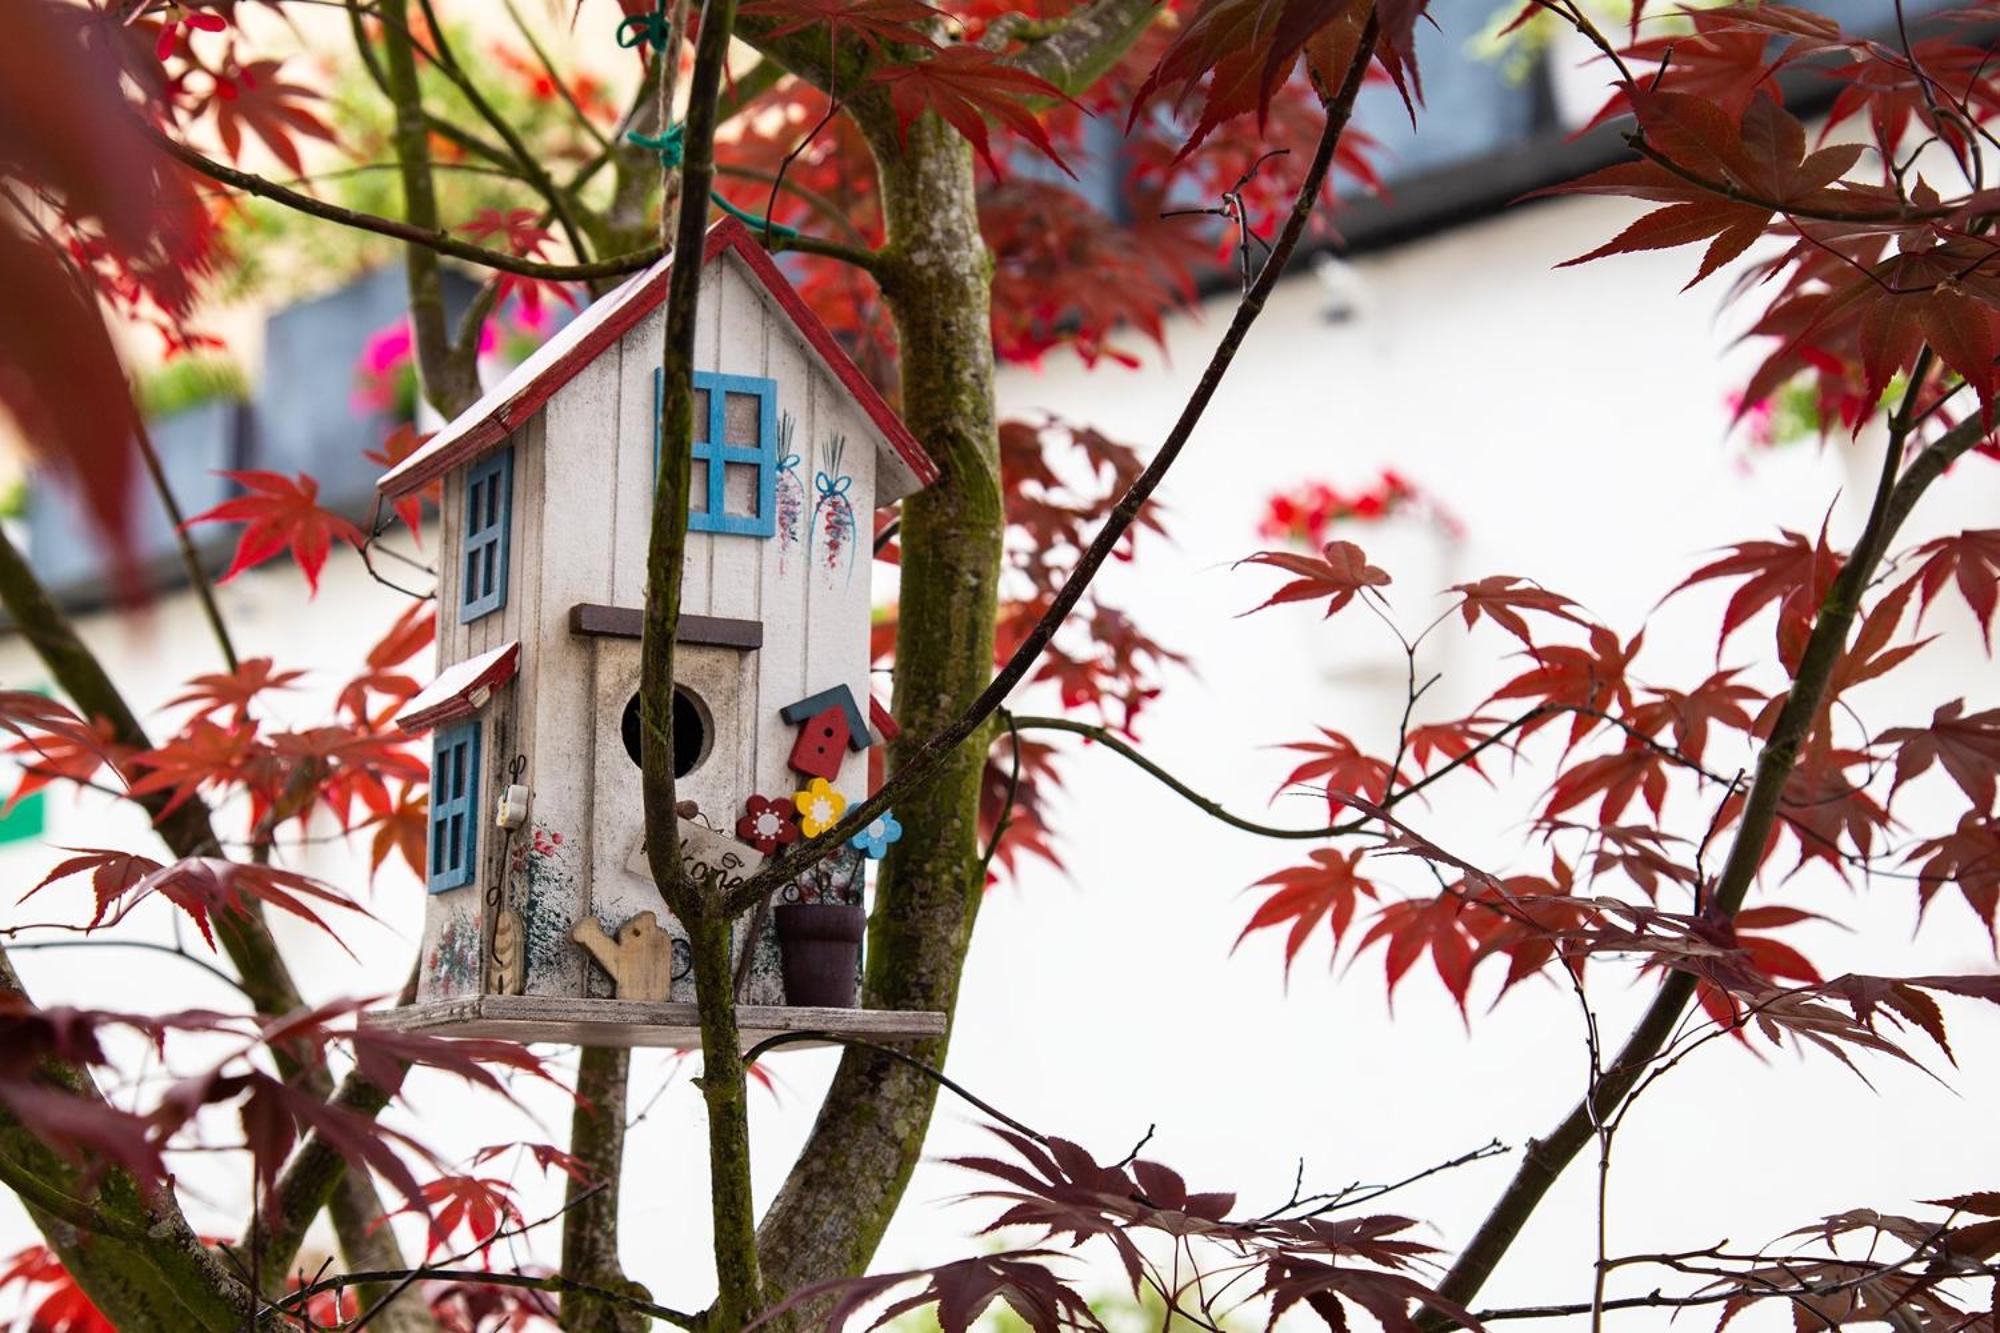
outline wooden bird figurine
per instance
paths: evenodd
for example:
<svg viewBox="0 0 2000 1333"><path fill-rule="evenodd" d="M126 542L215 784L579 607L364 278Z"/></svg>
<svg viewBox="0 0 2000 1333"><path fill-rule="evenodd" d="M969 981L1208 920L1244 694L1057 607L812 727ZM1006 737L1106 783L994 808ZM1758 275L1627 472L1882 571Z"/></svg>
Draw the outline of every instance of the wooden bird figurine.
<svg viewBox="0 0 2000 1333"><path fill-rule="evenodd" d="M655 913L646 910L620 926L615 936L607 935L595 917L586 916L573 927L572 939L586 949L612 979L616 999L664 1002L669 996L672 978L672 942L669 934L660 924Z"/></svg>

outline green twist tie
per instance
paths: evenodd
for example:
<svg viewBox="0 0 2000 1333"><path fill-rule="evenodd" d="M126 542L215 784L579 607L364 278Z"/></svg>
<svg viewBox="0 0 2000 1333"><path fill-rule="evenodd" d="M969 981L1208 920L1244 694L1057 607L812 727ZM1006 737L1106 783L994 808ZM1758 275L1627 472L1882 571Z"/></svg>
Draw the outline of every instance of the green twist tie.
<svg viewBox="0 0 2000 1333"><path fill-rule="evenodd" d="M681 165L684 153L684 125L675 125L659 136L649 136L636 131L628 132L626 138L630 143L656 151L662 166L671 169Z"/></svg>
<svg viewBox="0 0 2000 1333"><path fill-rule="evenodd" d="M634 49L643 43L656 53L665 51L672 28L667 20L665 0L662 1L653 13L632 15L622 19L617 28L617 43L623 49Z"/></svg>
<svg viewBox="0 0 2000 1333"><path fill-rule="evenodd" d="M649 136L633 130L625 136L630 143L656 151L663 169L678 168L683 163L685 125L681 124L672 127L661 136ZM709 196L714 205L727 214L749 225L774 235L795 238L801 234L797 228L773 222L740 208L712 189Z"/></svg>
<svg viewBox="0 0 2000 1333"><path fill-rule="evenodd" d="M767 218L752 214L738 207L712 189L710 199L723 212L759 230L767 230L774 235L795 238L801 234L796 227L770 222Z"/></svg>

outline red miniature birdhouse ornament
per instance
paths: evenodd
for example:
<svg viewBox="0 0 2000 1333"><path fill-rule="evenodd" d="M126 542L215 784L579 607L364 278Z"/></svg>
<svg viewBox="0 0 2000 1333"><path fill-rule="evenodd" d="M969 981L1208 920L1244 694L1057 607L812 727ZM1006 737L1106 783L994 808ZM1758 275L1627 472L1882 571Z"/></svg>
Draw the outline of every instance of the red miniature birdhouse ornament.
<svg viewBox="0 0 2000 1333"><path fill-rule="evenodd" d="M801 728L788 760L789 767L804 776L836 781L847 751L867 748L871 741L866 720L845 684L819 692L779 710L782 719Z"/></svg>
<svg viewBox="0 0 2000 1333"><path fill-rule="evenodd" d="M838 707L829 707L809 718L801 728L789 758L789 766L801 775L821 777L831 781L837 780L847 749L850 735L848 723Z"/></svg>

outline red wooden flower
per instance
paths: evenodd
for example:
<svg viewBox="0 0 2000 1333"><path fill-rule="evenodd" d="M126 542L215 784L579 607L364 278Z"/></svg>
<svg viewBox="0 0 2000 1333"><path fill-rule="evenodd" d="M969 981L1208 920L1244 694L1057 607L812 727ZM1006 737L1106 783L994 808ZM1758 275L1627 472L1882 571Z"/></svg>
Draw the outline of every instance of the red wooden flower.
<svg viewBox="0 0 2000 1333"><path fill-rule="evenodd" d="M772 854L780 845L788 845L798 838L799 830L792 817L793 801L789 796L772 798L752 794L745 803L745 812L738 820L736 831L738 837L766 855Z"/></svg>

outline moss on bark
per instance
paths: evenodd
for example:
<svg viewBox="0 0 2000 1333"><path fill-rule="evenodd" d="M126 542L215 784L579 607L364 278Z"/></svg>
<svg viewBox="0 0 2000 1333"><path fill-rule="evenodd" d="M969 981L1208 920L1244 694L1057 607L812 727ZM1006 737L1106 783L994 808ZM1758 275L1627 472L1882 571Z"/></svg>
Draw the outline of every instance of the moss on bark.
<svg viewBox="0 0 2000 1333"><path fill-rule="evenodd" d="M900 135L891 118L861 113L876 154L888 229L880 276L902 348L904 416L945 473L941 481L904 502L895 710L907 738L919 739L963 711L991 677L1004 514L1000 487L990 319L991 259L979 231L972 151L962 137L928 114ZM930 1079L875 1053L850 1049L844 1056L807 1147L766 1218L760 1236L769 1285L776 1292L863 1269L874 1252L919 1157L937 1091ZM982 887L976 806L987 745L979 738L962 747L936 779L896 811L906 833L884 864L869 930L864 1002L868 1007L952 1011ZM920 1043L912 1052L936 1066L944 1062L947 1038Z"/></svg>

